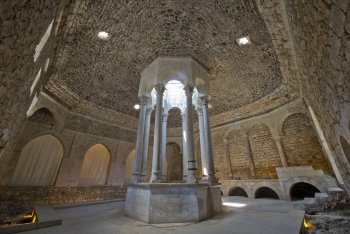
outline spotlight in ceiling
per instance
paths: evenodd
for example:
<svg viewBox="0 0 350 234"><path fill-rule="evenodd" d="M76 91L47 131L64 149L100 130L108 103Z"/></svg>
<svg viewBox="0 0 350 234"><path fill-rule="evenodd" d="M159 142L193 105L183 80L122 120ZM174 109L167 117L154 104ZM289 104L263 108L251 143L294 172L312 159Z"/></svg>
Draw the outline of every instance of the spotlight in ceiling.
<svg viewBox="0 0 350 234"><path fill-rule="evenodd" d="M98 31L98 38L102 39L103 40L108 40L110 36L110 34L109 33L104 31L100 31L99 33Z"/></svg>
<svg viewBox="0 0 350 234"><path fill-rule="evenodd" d="M139 110L140 109L140 105L139 104L135 104L134 107L135 110Z"/></svg>
<svg viewBox="0 0 350 234"><path fill-rule="evenodd" d="M249 44L251 44L251 40L250 40L249 36L243 36L245 37L238 38L237 41L238 45L241 46Z"/></svg>

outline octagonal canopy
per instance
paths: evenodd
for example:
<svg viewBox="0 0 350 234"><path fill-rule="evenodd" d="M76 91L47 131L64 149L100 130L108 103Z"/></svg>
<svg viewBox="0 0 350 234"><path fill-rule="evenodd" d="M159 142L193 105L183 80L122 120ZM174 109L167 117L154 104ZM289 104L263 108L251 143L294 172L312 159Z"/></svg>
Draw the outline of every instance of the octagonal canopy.
<svg viewBox="0 0 350 234"><path fill-rule="evenodd" d="M138 96L140 97L145 96L151 96L151 93L156 84L164 84L165 87L169 81L175 80L181 82L184 86L189 85L193 86L197 91L199 96L205 96L210 94L208 74L207 70L194 60L190 57L158 57L148 66L141 73L141 77Z"/></svg>

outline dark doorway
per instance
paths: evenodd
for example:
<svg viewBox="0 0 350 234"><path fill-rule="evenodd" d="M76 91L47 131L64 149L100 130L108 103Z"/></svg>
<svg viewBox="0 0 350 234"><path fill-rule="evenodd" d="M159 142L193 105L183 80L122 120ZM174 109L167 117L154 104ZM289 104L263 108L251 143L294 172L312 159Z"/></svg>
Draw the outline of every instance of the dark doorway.
<svg viewBox="0 0 350 234"><path fill-rule="evenodd" d="M257 189L255 193L255 198L257 199L261 198L274 199L279 199L279 198L276 192L270 188L266 187L262 187L258 189Z"/></svg>
<svg viewBox="0 0 350 234"><path fill-rule="evenodd" d="M244 189L240 187L233 187L235 188L231 188L228 195L231 196L235 196L248 197L248 196Z"/></svg>
<svg viewBox="0 0 350 234"><path fill-rule="evenodd" d="M314 197L315 195L315 193L320 192L316 187L308 183L302 182L300 182L293 185L290 190L290 197L292 201L301 200L302 200L307 197Z"/></svg>

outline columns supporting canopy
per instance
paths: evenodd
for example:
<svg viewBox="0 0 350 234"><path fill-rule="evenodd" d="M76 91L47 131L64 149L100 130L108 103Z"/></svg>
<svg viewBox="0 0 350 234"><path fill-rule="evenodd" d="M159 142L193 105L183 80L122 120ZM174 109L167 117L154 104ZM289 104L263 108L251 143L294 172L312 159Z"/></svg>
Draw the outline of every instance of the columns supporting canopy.
<svg viewBox="0 0 350 234"><path fill-rule="evenodd" d="M208 177L207 162L206 148L205 143L206 143L205 138L206 138L204 128L203 113L202 106L198 105L197 104L196 111L197 109L198 119L199 128L200 142L200 147L202 172L202 180L207 180Z"/></svg>
<svg viewBox="0 0 350 234"><path fill-rule="evenodd" d="M143 146L143 153L141 169L141 182L146 182L147 167L148 155L149 136L150 128L151 116L153 109L153 107L152 106L148 106L146 110L145 124Z"/></svg>
<svg viewBox="0 0 350 234"><path fill-rule="evenodd" d="M183 170L182 175L183 181L186 181L187 179L187 175L188 167L187 163L188 159L187 154L187 148L186 144L187 144L186 136L187 132L186 127L186 113L184 109L182 113L181 112L182 120L182 152L183 156L182 161Z"/></svg>
<svg viewBox="0 0 350 234"><path fill-rule="evenodd" d="M145 118L147 105L149 98L150 97L141 97L140 100L140 107L139 122L137 139L136 144L136 156L134 161L132 177L131 178L131 183L136 183L139 181L140 167L141 162L140 162L143 155L143 150L144 132Z"/></svg>
<svg viewBox="0 0 350 234"><path fill-rule="evenodd" d="M184 89L185 90L186 100L186 124L186 146L188 161L188 173L186 182L189 183L197 183L196 172L197 168L196 167L195 150L194 145L194 139L193 120L192 103L193 87L186 85Z"/></svg>
<svg viewBox="0 0 350 234"><path fill-rule="evenodd" d="M162 127L161 144L161 180L164 181L166 180L166 138L167 124L167 120L168 116L165 112L166 112L165 110L163 114L162 117Z"/></svg>
<svg viewBox="0 0 350 234"><path fill-rule="evenodd" d="M208 105L207 98L208 97L205 96L201 97L203 109L203 121L205 136L205 149L207 158L208 174L208 182L213 185L214 185L218 183L216 176L214 161L213 156L212 143L211 138L210 125L208 113Z"/></svg>
<svg viewBox="0 0 350 234"><path fill-rule="evenodd" d="M161 149L162 129L162 124L163 102L163 96L165 89L164 85L162 84L158 84L155 86L156 96L156 110L155 115L154 136L153 154L152 165L152 173L150 181L150 183L155 183L159 182L160 177L159 179L160 170L159 165Z"/></svg>

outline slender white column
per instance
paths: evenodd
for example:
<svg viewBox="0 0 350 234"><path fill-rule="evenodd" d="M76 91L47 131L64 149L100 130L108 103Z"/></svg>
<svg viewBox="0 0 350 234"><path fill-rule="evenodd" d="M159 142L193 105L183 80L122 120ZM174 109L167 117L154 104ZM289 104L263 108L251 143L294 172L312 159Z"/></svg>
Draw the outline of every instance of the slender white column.
<svg viewBox="0 0 350 234"><path fill-rule="evenodd" d="M137 138L136 145L136 156L134 161L133 170L132 176L130 182L133 183L137 183L139 179L140 169L140 163L142 156L143 148L144 130L145 116L147 105L147 104L149 97L141 97L140 100L140 107L139 122Z"/></svg>
<svg viewBox="0 0 350 234"><path fill-rule="evenodd" d="M188 159L187 154L187 143L186 136L187 132L186 127L186 115L185 111L181 113L182 119L182 137L183 141L182 148L183 157L182 160L183 176L183 180L186 181L187 179L187 174L188 168L187 163Z"/></svg>
<svg viewBox="0 0 350 234"><path fill-rule="evenodd" d="M196 167L196 163L194 145L194 137L192 111L192 103L193 87L186 85L186 87L184 88L186 96L186 140L188 163L188 174L186 182L189 183L197 183L196 172L197 168Z"/></svg>
<svg viewBox="0 0 350 234"><path fill-rule="evenodd" d="M161 180L164 181L166 180L166 141L167 123L167 119L168 115L164 113L163 112L162 119L162 130L161 147Z"/></svg>
<svg viewBox="0 0 350 234"><path fill-rule="evenodd" d="M280 138L274 138L275 141L278 149L279 154L281 161L283 167L288 167L287 161L285 155L284 151L282 147L281 140Z"/></svg>
<svg viewBox="0 0 350 234"><path fill-rule="evenodd" d="M154 131L154 141L153 150L152 169L152 173L150 181L150 183L155 183L159 182L159 162L160 158L161 146L160 142L162 133L161 131L161 127L162 123L161 118L163 110L163 96L165 89L164 85L162 84L157 84L155 87L156 92L157 96L156 105L155 122Z"/></svg>
<svg viewBox="0 0 350 234"><path fill-rule="evenodd" d="M148 154L149 135L150 128L150 124L151 116L153 109L152 107L147 107L146 111L145 124L144 134L143 147L143 154L141 170L141 181L144 182L146 181L147 168Z"/></svg>
<svg viewBox="0 0 350 234"><path fill-rule="evenodd" d="M218 183L217 180L215 173L215 167L214 163L212 145L211 138L210 125L208 113L208 106L207 99L206 97L202 97L203 113L203 120L205 133L205 137L206 145L205 143L206 148L208 168L208 182L213 185Z"/></svg>
<svg viewBox="0 0 350 234"><path fill-rule="evenodd" d="M203 180L206 180L208 176L207 167L207 158L205 148L205 134L203 121L203 117L202 106L197 106L196 108L198 116L199 127L200 141L201 160L202 168L202 174Z"/></svg>

